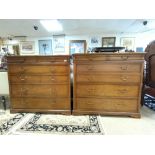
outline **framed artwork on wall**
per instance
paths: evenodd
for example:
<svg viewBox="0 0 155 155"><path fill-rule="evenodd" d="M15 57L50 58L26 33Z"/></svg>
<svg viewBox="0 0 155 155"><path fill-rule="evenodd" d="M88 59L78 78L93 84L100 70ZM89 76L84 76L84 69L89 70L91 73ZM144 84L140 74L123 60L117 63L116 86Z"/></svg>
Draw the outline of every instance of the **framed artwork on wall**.
<svg viewBox="0 0 155 155"><path fill-rule="evenodd" d="M102 47L115 47L115 45L116 37L103 37L102 40Z"/></svg>
<svg viewBox="0 0 155 155"><path fill-rule="evenodd" d="M39 54L42 55L52 55L52 40L39 40Z"/></svg>
<svg viewBox="0 0 155 155"><path fill-rule="evenodd" d="M20 48L21 54L34 54L35 52L35 42L33 41L22 41L24 42L20 42Z"/></svg>
<svg viewBox="0 0 155 155"><path fill-rule="evenodd" d="M70 55L76 53L86 53L86 40L70 40L69 45L69 51Z"/></svg>
<svg viewBox="0 0 155 155"><path fill-rule="evenodd" d="M121 46L125 47L126 50L134 50L135 42L135 38L133 37L122 37L120 41Z"/></svg>
<svg viewBox="0 0 155 155"><path fill-rule="evenodd" d="M54 35L53 38L53 55L61 55L65 54L65 35Z"/></svg>
<svg viewBox="0 0 155 155"><path fill-rule="evenodd" d="M94 36L90 38L90 45L91 49L93 47L98 47L100 42L99 37Z"/></svg>

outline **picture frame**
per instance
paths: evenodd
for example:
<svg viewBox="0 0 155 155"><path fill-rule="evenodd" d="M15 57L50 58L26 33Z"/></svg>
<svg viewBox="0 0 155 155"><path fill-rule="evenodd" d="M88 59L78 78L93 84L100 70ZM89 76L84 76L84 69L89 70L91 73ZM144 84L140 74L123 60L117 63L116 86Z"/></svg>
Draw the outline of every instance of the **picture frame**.
<svg viewBox="0 0 155 155"><path fill-rule="evenodd" d="M122 47L125 47L125 50L129 51L130 50L134 50L135 42L135 38L133 37L123 37L120 39L120 43Z"/></svg>
<svg viewBox="0 0 155 155"><path fill-rule="evenodd" d="M86 40L70 40L69 45L69 51L70 55L74 54L75 53L86 53Z"/></svg>
<svg viewBox="0 0 155 155"><path fill-rule="evenodd" d="M99 38L100 37L94 36L90 38L90 45L91 49L93 47L98 47L99 45L99 41L100 43Z"/></svg>
<svg viewBox="0 0 155 155"><path fill-rule="evenodd" d="M52 40L48 39L50 40L40 40L38 41L39 45L39 54L42 55L52 55Z"/></svg>
<svg viewBox="0 0 155 155"><path fill-rule="evenodd" d="M22 41L24 42L20 42L20 48L21 54L34 54L35 52L35 42L33 41Z"/></svg>
<svg viewBox="0 0 155 155"><path fill-rule="evenodd" d="M61 55L65 54L65 35L54 35L53 38L53 55Z"/></svg>
<svg viewBox="0 0 155 155"><path fill-rule="evenodd" d="M116 37L102 37L102 47L115 47Z"/></svg>

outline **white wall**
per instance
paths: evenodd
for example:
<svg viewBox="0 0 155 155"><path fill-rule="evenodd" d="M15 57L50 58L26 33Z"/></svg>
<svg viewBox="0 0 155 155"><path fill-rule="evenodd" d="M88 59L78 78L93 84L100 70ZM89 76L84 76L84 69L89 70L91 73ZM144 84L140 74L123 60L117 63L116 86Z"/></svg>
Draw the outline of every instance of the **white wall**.
<svg viewBox="0 0 155 155"><path fill-rule="evenodd" d="M8 73L6 72L0 72L0 95L8 95L9 94L9 90L8 79Z"/></svg>
<svg viewBox="0 0 155 155"><path fill-rule="evenodd" d="M134 50L136 50L136 47L143 47L143 49L145 49L147 45L150 41L155 40L155 33L151 34L143 33L141 34L109 34L93 35L86 34L84 35L75 35L65 36L65 54L69 54L69 40L86 40L87 44L87 50L88 48L88 47L92 47L91 42L90 44L90 39L95 36L96 37L100 40L99 41L97 45L94 46L101 47L102 45L102 37L116 37L116 42L115 46L121 46L120 41L122 37L134 37L135 39L135 46ZM39 49L38 40L46 40L51 39L52 41L52 46L53 44L53 37L51 36L52 37L48 37L32 38L28 38L25 40L30 41L34 41L35 43L35 55L38 55L39 53Z"/></svg>

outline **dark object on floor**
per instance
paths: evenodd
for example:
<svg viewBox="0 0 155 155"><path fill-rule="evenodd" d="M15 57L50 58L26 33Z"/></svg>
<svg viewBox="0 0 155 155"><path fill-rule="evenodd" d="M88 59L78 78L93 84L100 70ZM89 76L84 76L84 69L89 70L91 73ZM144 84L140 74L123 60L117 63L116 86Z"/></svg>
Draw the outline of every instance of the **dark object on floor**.
<svg viewBox="0 0 155 155"><path fill-rule="evenodd" d="M153 97L147 94L145 94L144 97L144 105L151 109L155 111L155 97Z"/></svg>
<svg viewBox="0 0 155 155"><path fill-rule="evenodd" d="M0 103L2 103L5 111L6 109L6 100L5 96L1 96L0 101Z"/></svg>

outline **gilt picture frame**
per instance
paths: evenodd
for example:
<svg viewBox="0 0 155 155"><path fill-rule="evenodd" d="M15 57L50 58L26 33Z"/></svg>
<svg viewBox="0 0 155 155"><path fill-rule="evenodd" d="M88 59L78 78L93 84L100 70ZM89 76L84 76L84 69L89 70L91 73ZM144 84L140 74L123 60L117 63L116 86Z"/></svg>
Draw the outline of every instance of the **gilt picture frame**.
<svg viewBox="0 0 155 155"><path fill-rule="evenodd" d="M22 41L24 42L20 42L20 48L21 54L34 54L35 52L35 42L33 41Z"/></svg>

